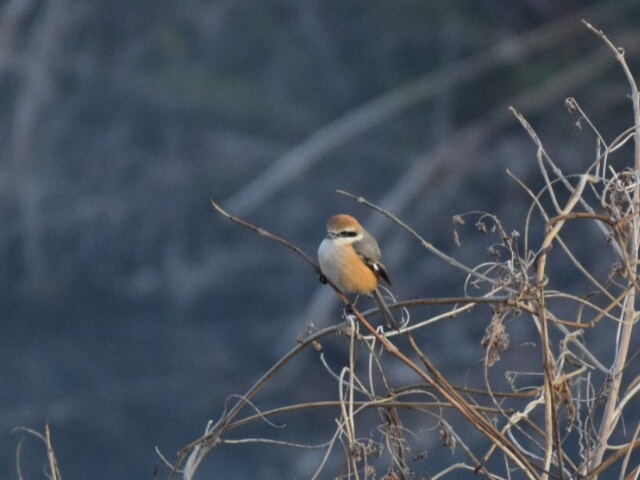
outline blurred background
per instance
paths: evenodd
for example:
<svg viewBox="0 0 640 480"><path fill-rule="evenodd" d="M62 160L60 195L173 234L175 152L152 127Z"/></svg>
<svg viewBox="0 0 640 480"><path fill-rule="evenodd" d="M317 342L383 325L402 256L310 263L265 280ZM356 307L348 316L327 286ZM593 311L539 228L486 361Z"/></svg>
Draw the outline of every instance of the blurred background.
<svg viewBox="0 0 640 480"><path fill-rule="evenodd" d="M565 98L575 96L608 143L633 123L626 80L608 49L579 22L584 17L625 49L632 71L639 74L640 4L635 0L401 1L184 0L4 0L0 12L0 478L17 478L18 445L26 478L42 478L46 455L42 444L16 427L41 429L49 419L63 478L153 478L156 467L164 473L155 446L171 460L178 450L201 435L208 420L219 418L228 396L243 393L313 325L322 328L340 321L336 298L299 257L214 213L210 197L229 211L291 241L314 258L329 215L354 213L378 238L399 299L463 295L464 275L430 254L387 219L335 191L343 188L394 212L440 249L473 266L486 256L486 244L476 240L473 225L458 227L462 245L455 245L453 215L476 210L498 214L508 232L522 229L531 200L507 173L507 169L535 190L543 184L536 163L536 148L507 107L520 110L537 130L548 152L567 174L583 172L596 158L596 136L565 107ZM214 453L202 468L202 478L307 478L318 465L319 454L268 446L228 448ZM261 399L263 407L312 398L335 398L337 387L309 351ZM484 356L480 343L486 323L473 328L453 322L430 333L434 362L463 376ZM302 417L286 427L296 439L318 444L329 439L332 420ZM448 358L451 341L466 347L467 358ZM322 420L328 431L308 438L307 434ZM338 365L345 345L336 341L334 359Z"/></svg>

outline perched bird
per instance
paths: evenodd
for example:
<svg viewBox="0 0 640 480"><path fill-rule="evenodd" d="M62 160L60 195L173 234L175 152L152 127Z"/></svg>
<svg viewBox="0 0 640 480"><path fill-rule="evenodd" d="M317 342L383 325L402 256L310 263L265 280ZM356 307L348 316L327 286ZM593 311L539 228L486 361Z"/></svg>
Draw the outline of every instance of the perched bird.
<svg viewBox="0 0 640 480"><path fill-rule="evenodd" d="M381 253L378 243L359 223L354 217L344 214L340 214L330 218L327 224L327 235L320 245L317 253L322 274L341 290L358 294L372 295L390 326L399 329L390 311L386 305L378 288L380 278L391 284L384 266L381 262Z"/></svg>

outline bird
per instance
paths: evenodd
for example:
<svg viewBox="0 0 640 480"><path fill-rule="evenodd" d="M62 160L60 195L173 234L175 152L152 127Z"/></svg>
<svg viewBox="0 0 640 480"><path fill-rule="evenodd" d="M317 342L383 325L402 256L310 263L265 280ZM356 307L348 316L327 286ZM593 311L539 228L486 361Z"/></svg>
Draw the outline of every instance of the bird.
<svg viewBox="0 0 640 480"><path fill-rule="evenodd" d="M321 243L318 250L318 258L322 275L339 289L348 293L364 294L372 296L391 327L399 329L379 290L380 279L384 280L390 287L391 282L384 266L381 262L381 250L375 238L365 230L353 216L346 214L339 214L330 218L327 223L327 234Z"/></svg>

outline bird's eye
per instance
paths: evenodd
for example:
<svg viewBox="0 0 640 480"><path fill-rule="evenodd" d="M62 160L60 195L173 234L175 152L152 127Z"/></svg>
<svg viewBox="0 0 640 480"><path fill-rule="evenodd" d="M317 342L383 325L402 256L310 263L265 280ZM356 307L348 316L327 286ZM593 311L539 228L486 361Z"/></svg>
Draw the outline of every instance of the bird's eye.
<svg viewBox="0 0 640 480"><path fill-rule="evenodd" d="M354 231L341 231L338 236L350 238L351 237L356 237L357 235L358 234Z"/></svg>

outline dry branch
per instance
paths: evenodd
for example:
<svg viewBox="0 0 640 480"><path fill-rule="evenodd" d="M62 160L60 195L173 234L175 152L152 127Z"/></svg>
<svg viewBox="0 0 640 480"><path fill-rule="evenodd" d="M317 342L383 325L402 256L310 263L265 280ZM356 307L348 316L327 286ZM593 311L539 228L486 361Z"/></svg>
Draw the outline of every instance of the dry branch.
<svg viewBox="0 0 640 480"><path fill-rule="evenodd" d="M325 452L312 478L324 477L332 467L331 459L341 454L344 478L373 478L383 472L386 478L411 478L415 473L411 459L414 444L425 434L415 424L415 416L436 423L441 443L452 450L458 445L461 458L431 476L439 479L452 472L472 470L488 478L509 478L514 473L530 479L593 478L621 463L620 478L633 476L637 470L631 461L639 443L640 428L637 423L628 442L612 450L608 440L622 433L621 420L640 392L640 382L633 382L622 395L622 376L630 367L629 349L632 329L638 318L635 307L640 185L638 170L617 172L607 162L638 130L638 125L622 133L609 145L574 99L567 104L588 123L599 144L597 159L580 175L565 175L551 157L534 129L520 112L512 111L537 147L536 162L545 185L536 193L516 178L533 203L526 218L524 239L516 231L509 233L497 216L477 211L458 216L458 227L474 216L480 233L496 237L491 260L469 266L436 247L393 213L363 198L343 191L338 191L380 213L452 269L467 274L463 290L481 289L482 294L440 298L421 298L388 304L391 309L402 309L407 319L400 331L387 332L373 327L367 318L376 311L360 312L334 285L330 285L348 309L343 312L343 323L306 337L231 406L218 421L207 426L205 435L183 449L174 465L172 476L181 471L184 479L191 479L204 459L218 446L253 442L300 448L325 448ZM484 387L454 385L426 353L418 336L427 335L429 327L447 317L465 321L463 314L483 308L493 312L482 343L486 349L483 371ZM328 335L346 338L347 362L334 371L321 353L320 364L328 371L338 390L334 400L285 405L263 411L259 405L259 392L305 349L318 346ZM229 439L230 431L239 432L261 421L270 424L271 417L330 408L336 412L335 428L327 440L308 444L254 436ZM605 234L613 257L620 261L607 278L574 253L573 235L586 225ZM515 348L509 341L510 324L524 321L533 327L529 341L539 353L538 364L506 366L503 357ZM292 242L230 214L213 201L214 211L270 241L275 241L302 257L317 276L321 273L314 261ZM550 288L561 266L553 246L593 291L574 293ZM392 360L414 373L422 383L399 385L389 369ZM363 433L362 424L373 411L378 413L380 440ZM503 369L509 389L496 388L494 371ZM538 245L532 245L533 217L542 219ZM447 308L415 321L414 308L431 309ZM484 440L478 444L469 442L470 427L483 434ZM615 55L636 89L620 51L615 48ZM612 353L615 360L609 368L603 358ZM598 339L601 348L594 348L592 336ZM589 244L595 254L602 245ZM632 95L635 112L638 95ZM252 413L240 415L248 406Z"/></svg>

